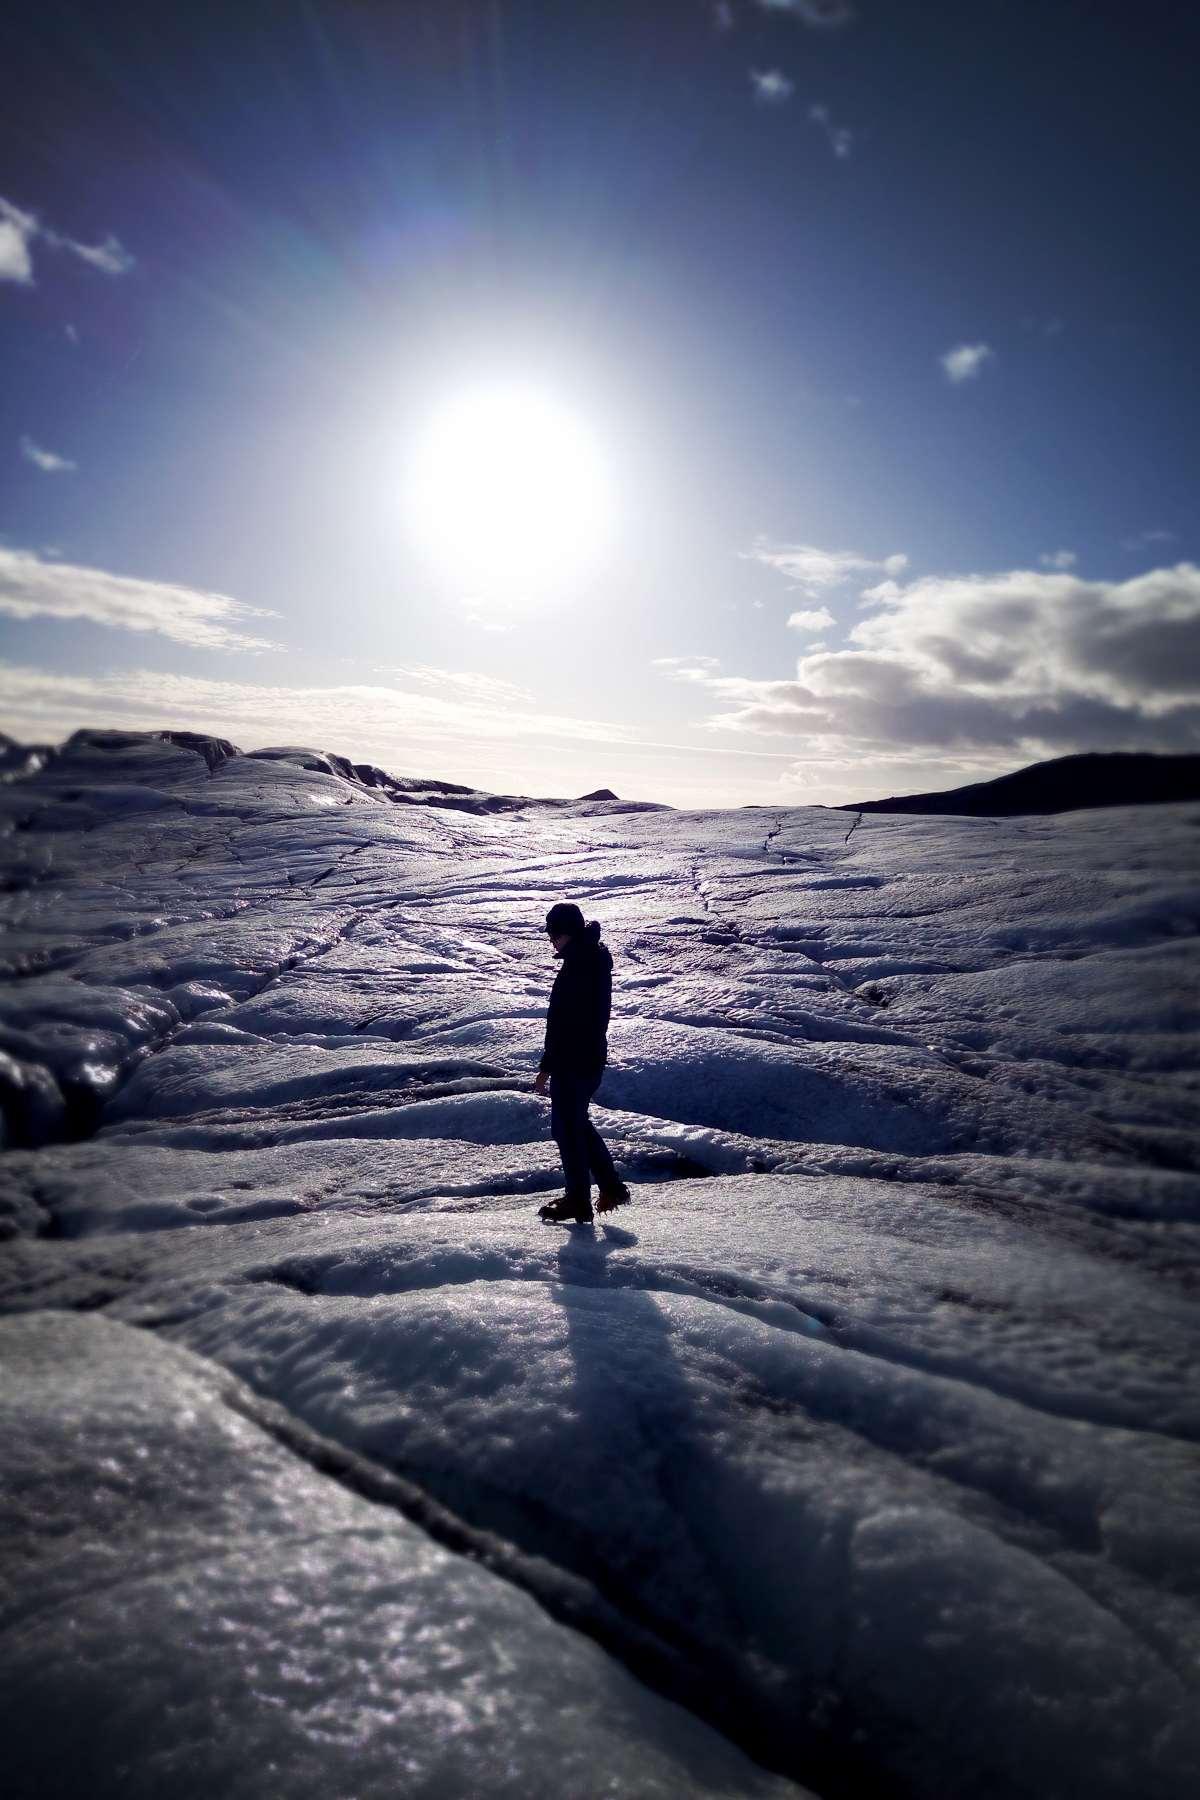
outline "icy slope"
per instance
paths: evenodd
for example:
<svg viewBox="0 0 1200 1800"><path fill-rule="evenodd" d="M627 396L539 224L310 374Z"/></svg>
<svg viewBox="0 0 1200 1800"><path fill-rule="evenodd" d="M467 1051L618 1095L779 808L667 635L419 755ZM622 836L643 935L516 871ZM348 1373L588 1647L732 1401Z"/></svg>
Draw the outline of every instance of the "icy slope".
<svg viewBox="0 0 1200 1800"><path fill-rule="evenodd" d="M212 1795L447 1794L707 1796L785 1792L682 1709L660 1700L579 1635L553 1623L516 1587L441 1549L401 1518L323 1481L246 1417L246 1400L213 1369L105 1321L45 1315L0 1324L9 1519L0 1677L7 1791L53 1795Z"/></svg>
<svg viewBox="0 0 1200 1800"><path fill-rule="evenodd" d="M1200 1777L1200 1427L1195 1290L1200 1251L1196 1062L1200 814L1194 806L1016 821L868 818L821 813L625 814L601 803L489 817L420 804L316 753L206 757L178 742L82 738L2 793L8 832L0 1044L12 1146L0 1163L0 1300L39 1336L38 1410L99 1423L52 1483L67 1508L99 1478L114 1368L136 1367L151 1458L179 1455L177 1381L256 1396L276 1425L270 1465L340 1519L348 1480L378 1539L361 1578L446 1594L362 1745L363 1770L400 1770L428 1737L434 1761L399 1777L399 1792L502 1792L497 1745L523 1734L531 1792L566 1740L537 1680L527 1715L505 1668L470 1650L472 1693L488 1696L449 1749L422 1707L464 1708L437 1632L511 1605L504 1641L525 1671L561 1654L562 1704L589 1747L577 1791L645 1791L766 1793L770 1780L732 1750L697 1751L669 1695L770 1767L825 1794L1191 1796ZM599 1117L636 1199L611 1225L559 1233L537 1224L536 1202L558 1179L545 1106L529 1093L551 970L540 925L548 904L567 894L602 921L615 958L618 1007ZM308 1745L310 1714L367 1705L329 1647L281 1523L270 1593L290 1596L277 1622L240 1548L194 1604L221 1610L235 1591L271 1669L303 1668L306 1697L249 1661L197 1662L196 1693L225 1695L235 1736ZM142 1632L121 1585L154 1576L152 1543L132 1532L107 1575L81 1550L69 1604L105 1657L72 1660L58 1591L32 1589L0 1645L38 1641L39 1680L104 1715ZM248 1438L213 1477L247 1544L274 1541L255 1496L263 1448ZM171 1745L121 1707L108 1754L146 1783ZM356 1667L389 1662L368 1622Z"/></svg>

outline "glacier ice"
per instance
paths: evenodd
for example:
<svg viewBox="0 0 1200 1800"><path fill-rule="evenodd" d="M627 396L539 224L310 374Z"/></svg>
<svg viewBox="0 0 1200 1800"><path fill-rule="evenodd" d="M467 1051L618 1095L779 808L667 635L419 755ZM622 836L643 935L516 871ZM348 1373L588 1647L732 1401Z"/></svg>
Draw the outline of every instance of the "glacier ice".
<svg viewBox="0 0 1200 1800"><path fill-rule="evenodd" d="M847 838L847 818L815 809L684 814L516 803L504 810L300 748L246 756L204 740L86 732L0 792L2 897L0 1255L5 1432L4 1705L28 1793L199 1791L686 1793L956 1796L1191 1796L1200 1777L1200 1386L1197 1369L1200 812L1193 804L1007 820L870 816ZM565 895L601 921L616 962L612 1060L595 1109L635 1204L597 1228L543 1228L536 1207L559 1176L545 1105L529 1092L551 973L541 919Z"/></svg>
<svg viewBox="0 0 1200 1800"><path fill-rule="evenodd" d="M782 1797L792 1785L769 1778L685 1710L659 1698L583 1637L552 1621L514 1585L438 1547L403 1518L326 1481L257 1425L236 1385L217 1370L105 1319L43 1313L0 1323L7 1549L1 1574L0 1701L8 1792L45 1795L458 1794Z"/></svg>

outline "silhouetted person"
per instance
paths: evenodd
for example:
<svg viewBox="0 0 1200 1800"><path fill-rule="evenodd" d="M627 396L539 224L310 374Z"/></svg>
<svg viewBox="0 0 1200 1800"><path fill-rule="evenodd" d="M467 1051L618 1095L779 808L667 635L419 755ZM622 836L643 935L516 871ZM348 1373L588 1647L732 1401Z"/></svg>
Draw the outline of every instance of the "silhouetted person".
<svg viewBox="0 0 1200 1800"><path fill-rule="evenodd" d="M596 1209L602 1213L629 1201L629 1192L617 1175L610 1154L588 1117L589 1103L602 1078L607 1056L606 1034L611 1010L611 955L600 941L600 923L586 924L578 906L561 901L549 910L545 928L562 966L552 988L546 1024L545 1047L534 1089L550 1096L552 1132L563 1162L566 1191L562 1199L540 1207L540 1217L547 1222L591 1222L591 1175L595 1176L600 1191Z"/></svg>

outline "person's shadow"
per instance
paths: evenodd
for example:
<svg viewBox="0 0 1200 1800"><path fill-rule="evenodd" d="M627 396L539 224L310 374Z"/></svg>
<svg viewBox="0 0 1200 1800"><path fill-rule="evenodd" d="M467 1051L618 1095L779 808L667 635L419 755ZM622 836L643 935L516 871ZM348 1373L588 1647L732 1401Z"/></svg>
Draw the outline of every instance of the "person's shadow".
<svg viewBox="0 0 1200 1800"><path fill-rule="evenodd" d="M636 1247L639 1241L635 1233L618 1227L604 1220L599 1223L599 1236L596 1225L581 1227L568 1227L565 1241L559 1252L560 1279L566 1281L579 1280L574 1271L601 1270L614 1250ZM604 1285L603 1281L589 1281L585 1279L580 1285Z"/></svg>
<svg viewBox="0 0 1200 1800"><path fill-rule="evenodd" d="M543 1519L556 1544L541 1551L588 1580L644 1637L609 1646L655 1689L676 1699L774 1767L795 1773L798 1748L821 1764L820 1748L790 1714L786 1681L751 1647L754 1635L710 1546L722 1536L719 1519L710 1516L720 1483L720 1453L711 1442L707 1379L699 1369L689 1377L677 1348L677 1325L649 1285L647 1265L615 1254L638 1245L634 1232L605 1226L575 1228L558 1251L558 1286L550 1290L563 1311L574 1377L557 1446L557 1470Z"/></svg>
<svg viewBox="0 0 1200 1800"><path fill-rule="evenodd" d="M740 1470L727 1467L710 1415L711 1383L701 1334L701 1364L689 1373L680 1358L679 1333L687 1330L688 1312L672 1317L649 1286L654 1271L636 1258L615 1254L639 1243L632 1231L605 1225L572 1229L558 1252L558 1286L550 1290L563 1310L574 1378L558 1443L559 1465L547 1521L560 1536L558 1560L592 1582L602 1596L645 1633L651 1647L643 1657L635 1644L609 1646L651 1686L684 1704L773 1768L841 1795L890 1793L870 1754L852 1747L857 1724L840 1701L824 1700L828 1719L806 1716L815 1690L809 1676L783 1667L738 1606L728 1539L737 1528Z"/></svg>
<svg viewBox="0 0 1200 1800"><path fill-rule="evenodd" d="M677 1356L672 1322L647 1284L644 1265L617 1253L637 1247L637 1234L613 1225L571 1230L558 1253L558 1283L551 1293L563 1311L574 1376L554 1510L571 1536L570 1564L627 1614L675 1641L692 1641L696 1628L716 1643L736 1628L704 1549L688 1523L704 1454L695 1387L686 1377Z"/></svg>

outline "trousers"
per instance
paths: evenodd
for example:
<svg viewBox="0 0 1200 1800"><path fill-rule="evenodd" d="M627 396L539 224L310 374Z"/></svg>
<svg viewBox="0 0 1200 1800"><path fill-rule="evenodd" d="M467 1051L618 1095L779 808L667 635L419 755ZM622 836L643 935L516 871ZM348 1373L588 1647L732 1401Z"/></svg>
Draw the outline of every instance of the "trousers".
<svg viewBox="0 0 1200 1800"><path fill-rule="evenodd" d="M589 1120L587 1107L602 1078L602 1072L587 1075L568 1072L554 1072L550 1074L551 1130L562 1160L567 1193L590 1192L589 1167L602 1192L612 1192L619 1181L612 1159L602 1139Z"/></svg>

